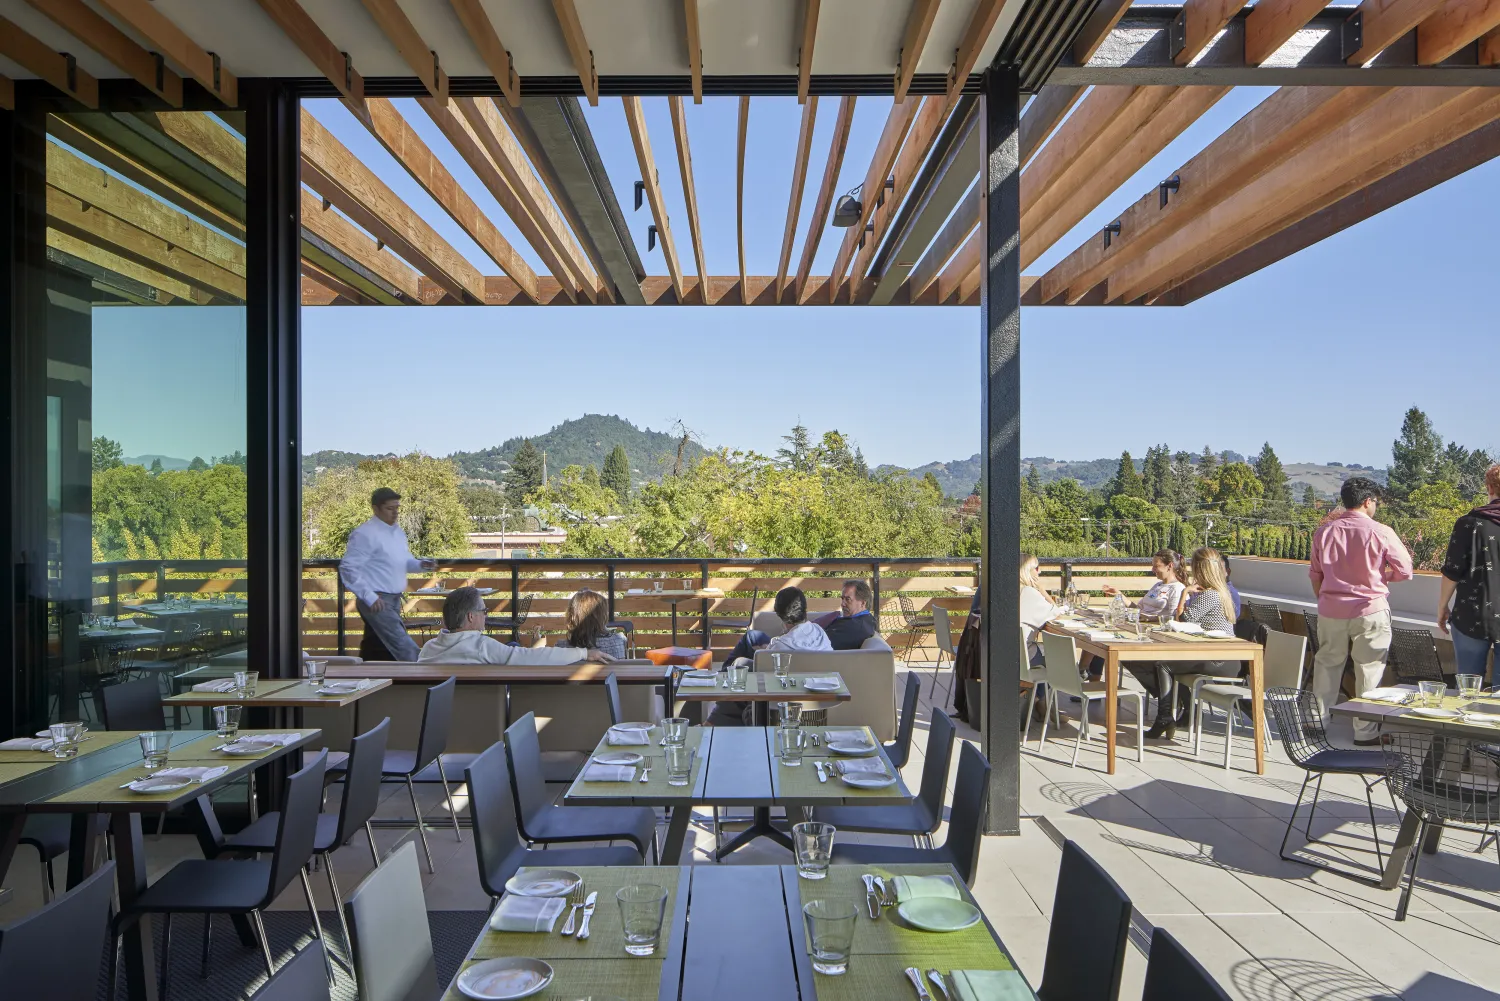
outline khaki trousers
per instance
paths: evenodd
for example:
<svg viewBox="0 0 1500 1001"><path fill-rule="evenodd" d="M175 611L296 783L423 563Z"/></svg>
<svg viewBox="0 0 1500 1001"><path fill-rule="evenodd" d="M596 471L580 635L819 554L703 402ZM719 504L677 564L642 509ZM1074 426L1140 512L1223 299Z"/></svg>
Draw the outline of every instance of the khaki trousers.
<svg viewBox="0 0 1500 1001"><path fill-rule="evenodd" d="M1390 611L1386 610L1357 618L1341 619L1320 615L1318 621L1318 648L1313 667L1313 690L1322 703L1325 724L1329 717L1327 708L1341 701L1340 688L1346 659L1353 659L1356 698L1379 686L1383 678L1392 637ZM1378 734L1378 723L1357 719L1354 723L1355 739L1373 740Z"/></svg>

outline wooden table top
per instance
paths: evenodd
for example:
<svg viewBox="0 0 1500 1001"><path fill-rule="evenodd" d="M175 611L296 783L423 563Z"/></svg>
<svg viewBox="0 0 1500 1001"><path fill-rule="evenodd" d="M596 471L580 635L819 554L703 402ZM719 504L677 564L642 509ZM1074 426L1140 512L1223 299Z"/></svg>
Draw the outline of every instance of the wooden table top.
<svg viewBox="0 0 1500 1001"><path fill-rule="evenodd" d="M564 665L422 664L369 661L350 665L327 665L326 677L340 679L375 678L397 683L437 684L452 676L461 684L574 684L601 683L612 672L620 684L661 684L669 672L663 667L640 659L603 664L588 662Z"/></svg>
<svg viewBox="0 0 1500 1001"><path fill-rule="evenodd" d="M1259 644L1237 638L1221 638L1171 632L1159 629L1146 630L1137 639L1133 626L1117 630L1105 626L1102 619L1090 616L1084 619L1068 618L1050 620L1044 627L1047 631L1072 637L1080 648L1095 654L1114 653L1119 660L1246 660L1261 656L1264 650ZM1094 638L1101 632L1110 632L1111 636Z"/></svg>
<svg viewBox="0 0 1500 1001"><path fill-rule="evenodd" d="M851 701L852 696L841 676L836 672L823 672L816 674L792 674L787 676L795 681L797 687L783 688L771 673L751 672L747 676L747 686L745 692L731 691L717 683L715 687L683 686L679 684L674 693L675 699L685 702L729 701L734 702L780 702L784 701L834 703ZM801 687L804 680L810 677L837 677L839 682L838 690L814 691ZM722 682L725 673L721 672L718 682Z"/></svg>
<svg viewBox="0 0 1500 1001"><path fill-rule="evenodd" d="M1366 699L1355 699L1332 706L1330 714L1376 720L1389 727L1436 732L1500 742L1500 712L1492 713L1475 712L1468 718L1436 718L1419 715L1413 710L1417 707ZM1500 709L1500 695L1475 698L1461 697L1450 688L1443 698L1441 708L1462 711L1467 707L1479 705ZM1409 685L1392 686L1416 693L1416 686ZM1476 721L1476 718L1493 720L1493 723Z"/></svg>
<svg viewBox="0 0 1500 1001"><path fill-rule="evenodd" d="M686 598L706 598L723 597L725 593L722 589L715 587L705 587L693 589L667 589L659 590L632 588L624 592L621 596L633 598L645 597Z"/></svg>
<svg viewBox="0 0 1500 1001"><path fill-rule="evenodd" d="M369 684L352 692L335 695L321 695L313 684L303 679L259 679L254 697L245 697L235 692L214 692L186 691L162 699L165 705L206 707L235 704L258 708L290 708L345 707L392 685L389 679L371 677L366 673L353 676Z"/></svg>

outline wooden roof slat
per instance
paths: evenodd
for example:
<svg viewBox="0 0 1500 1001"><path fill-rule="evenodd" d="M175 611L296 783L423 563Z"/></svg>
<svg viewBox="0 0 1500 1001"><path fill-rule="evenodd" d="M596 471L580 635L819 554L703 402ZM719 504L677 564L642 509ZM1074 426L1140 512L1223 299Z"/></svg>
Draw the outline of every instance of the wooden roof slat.
<svg viewBox="0 0 1500 1001"><path fill-rule="evenodd" d="M946 89L946 102L950 113L960 97L963 85L974 71L983 47L991 34L1004 6L1004 0L978 0L957 48L954 62L950 69Z"/></svg>
<svg viewBox="0 0 1500 1001"><path fill-rule="evenodd" d="M409 305L419 300L419 273L388 250L378 246L376 240L329 206L325 207L313 194L304 189L301 193L301 224L304 229L320 238L372 273L403 293Z"/></svg>
<svg viewBox="0 0 1500 1001"><path fill-rule="evenodd" d="M793 302L801 304L804 300L804 292L832 205L838 178L846 150L856 102L856 96L848 95L842 97L818 194L803 243L803 249L795 279Z"/></svg>
<svg viewBox="0 0 1500 1001"><path fill-rule="evenodd" d="M397 0L360 0L383 34L397 50L405 62L433 99L445 104L448 98L449 85L448 76L440 64L438 55L421 37L401 7Z"/></svg>
<svg viewBox="0 0 1500 1001"><path fill-rule="evenodd" d="M1362 16L1361 47L1347 58L1349 65L1363 65L1442 7L1442 0L1364 0L1357 9Z"/></svg>
<svg viewBox="0 0 1500 1001"><path fill-rule="evenodd" d="M304 279L309 279L352 305L368 305L374 303L355 287L319 268L304 257L299 262L300 271Z"/></svg>
<svg viewBox="0 0 1500 1001"><path fill-rule="evenodd" d="M889 113L876 148L862 183L861 198L862 211L858 222L846 231L830 275L829 288L830 302L835 300L843 283L844 277L872 215L907 134L915 118L921 98L909 97L905 101L894 104Z"/></svg>
<svg viewBox="0 0 1500 1001"><path fill-rule="evenodd" d="M26 0L30 5L173 107L180 108L183 102L181 77L112 23L80 0Z"/></svg>
<svg viewBox="0 0 1500 1001"><path fill-rule="evenodd" d="M1045 84L1023 112L1019 129L1020 165L1023 169L1027 167L1057 126L1084 95L1087 88L1081 86Z"/></svg>
<svg viewBox="0 0 1500 1001"><path fill-rule="evenodd" d="M688 219L689 232L693 251L696 273L701 276L708 274L703 246L691 152L682 98L674 95L668 99L679 169ZM700 286L700 291L707 291L706 287Z"/></svg>
<svg viewBox="0 0 1500 1001"><path fill-rule="evenodd" d="M336 291L304 273L301 278L301 305L305 307L333 305L342 297Z"/></svg>
<svg viewBox="0 0 1500 1001"><path fill-rule="evenodd" d="M217 56L204 50L167 16L147 0L96 0L101 5L141 36L162 55L184 69L190 76L211 93L215 94L226 106L235 107L239 105L236 76L221 64Z"/></svg>
<svg viewBox="0 0 1500 1001"><path fill-rule="evenodd" d="M1243 6L1242 0L1186 0L1183 6L1184 44L1173 60L1178 66L1184 66L1205 49Z"/></svg>
<svg viewBox="0 0 1500 1001"><path fill-rule="evenodd" d="M1261 65L1327 6L1327 0L1265 0L1254 4L1245 22L1245 58L1248 65Z"/></svg>
<svg viewBox="0 0 1500 1001"><path fill-rule="evenodd" d="M812 96L803 106L800 129L796 151L783 240L776 278L776 294L779 302L784 293L787 281L787 273L790 263L803 196L818 103L818 97Z"/></svg>
<svg viewBox="0 0 1500 1001"><path fill-rule="evenodd" d="M552 5L582 87L590 105L597 106L599 102L598 76L595 70L593 54L585 35L573 0L552 0Z"/></svg>
<svg viewBox="0 0 1500 1001"><path fill-rule="evenodd" d="M703 96L703 74L702 53L699 23L698 0L683 0L686 41L693 99L695 104L701 104Z"/></svg>
<svg viewBox="0 0 1500 1001"><path fill-rule="evenodd" d="M657 230L657 234L673 285L674 290L680 301L684 293L683 278L659 181L659 173L655 165L640 97L625 96L621 98L647 197Z"/></svg>
<svg viewBox="0 0 1500 1001"><path fill-rule="evenodd" d="M46 230L46 246L148 286L167 297L167 301L179 298L197 302L196 290L186 282L140 263L136 260L119 255L109 249L81 239L65 231L49 226Z"/></svg>
<svg viewBox="0 0 1500 1001"><path fill-rule="evenodd" d="M857 251L850 273L850 301L859 301L862 286L880 244L929 154L951 111L941 97L925 98L910 129L892 170L893 188L885 193L884 204L877 206L872 218L874 229L866 238L864 247Z"/></svg>
<svg viewBox="0 0 1500 1001"><path fill-rule="evenodd" d="M736 230L738 263L740 279L740 291L742 299L746 299L746 260L744 234L744 180L747 145L750 100L749 96L742 96L739 101L738 113L736 169Z"/></svg>
<svg viewBox="0 0 1500 1001"><path fill-rule="evenodd" d="M1500 0L1448 0L1417 26L1417 61L1419 65L1435 65L1486 34L1500 27Z"/></svg>
<svg viewBox="0 0 1500 1001"><path fill-rule="evenodd" d="M977 272L983 256L983 239L984 233L982 227L973 232L939 275L937 281L939 303L947 301L950 297L960 293L961 287L968 277Z"/></svg>
<svg viewBox="0 0 1500 1001"><path fill-rule="evenodd" d="M1072 305L1115 270L1144 253L1151 246L1169 238L1190 220L1230 196L1255 177L1287 159L1349 115L1358 112L1385 92L1376 88L1282 88L1274 92L1178 170L1179 188L1162 207L1157 190L1150 190L1120 216L1121 229L1106 249L1101 238L1092 237L1042 276L1038 293L1042 303L1060 298Z"/></svg>
<svg viewBox="0 0 1500 1001"><path fill-rule="evenodd" d="M923 256L911 272L907 282L910 298L915 299L925 294L927 290L938 277L942 268L979 224L980 201L980 185L974 184L955 209Z"/></svg>
<svg viewBox="0 0 1500 1001"><path fill-rule="evenodd" d="M358 104L364 100L364 78L354 69L352 60L333 43L297 0L256 0L259 6L338 91L346 101Z"/></svg>
<svg viewBox="0 0 1500 1001"><path fill-rule="evenodd" d="M1489 66L1500 65L1500 28L1496 28L1487 33L1479 39L1478 46L1477 61L1480 66Z"/></svg>
<svg viewBox="0 0 1500 1001"><path fill-rule="evenodd" d="M799 104L805 103L809 95L811 69L814 53L820 10L820 0L805 0L801 39L801 43L798 50L798 78L797 95Z"/></svg>
<svg viewBox="0 0 1500 1001"><path fill-rule="evenodd" d="M55 51L8 19L0 16L0 53L90 109L98 109L98 85L96 79L80 68L66 55ZM10 105L14 104L13 87L10 91Z"/></svg>
<svg viewBox="0 0 1500 1001"><path fill-rule="evenodd" d="M938 8L938 0L912 0L896 61L896 71L894 81L894 100L899 103L905 99L932 27Z"/></svg>
<svg viewBox="0 0 1500 1001"><path fill-rule="evenodd" d="M482 274L316 120L304 107L301 112L303 181L378 240L386 244L461 302L467 297L482 302Z"/></svg>
<svg viewBox="0 0 1500 1001"><path fill-rule="evenodd" d="M1039 151L1029 167L1022 173L1021 186L1022 215L1023 219L1031 207L1046 203L1048 193L1060 184L1066 172L1089 152L1109 127L1134 107L1133 113L1140 114L1144 88L1111 86L1093 88ZM1110 151L1101 149L1093 159L1105 159Z"/></svg>
<svg viewBox="0 0 1500 1001"><path fill-rule="evenodd" d="M479 0L449 0L453 9L490 72L499 85L506 100L513 107L519 107L521 102L520 85L510 52L502 42L491 20Z"/></svg>

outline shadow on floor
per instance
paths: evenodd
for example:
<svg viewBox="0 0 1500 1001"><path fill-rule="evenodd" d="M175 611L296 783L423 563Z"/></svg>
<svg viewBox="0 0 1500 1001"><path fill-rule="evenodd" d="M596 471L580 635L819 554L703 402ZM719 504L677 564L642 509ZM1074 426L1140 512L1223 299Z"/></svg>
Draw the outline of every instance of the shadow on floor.
<svg viewBox="0 0 1500 1001"><path fill-rule="evenodd" d="M1270 957L1241 961L1232 968L1230 975L1235 989L1250 1001L1401 1001L1402 995L1394 993L1385 985L1359 972L1328 963L1308 960Z"/></svg>

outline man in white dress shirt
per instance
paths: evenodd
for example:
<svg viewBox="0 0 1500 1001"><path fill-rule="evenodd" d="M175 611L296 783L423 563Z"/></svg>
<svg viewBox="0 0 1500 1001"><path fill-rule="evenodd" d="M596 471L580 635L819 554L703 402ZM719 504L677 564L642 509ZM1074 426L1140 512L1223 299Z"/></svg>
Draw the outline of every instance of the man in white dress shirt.
<svg viewBox="0 0 1500 1001"><path fill-rule="evenodd" d="M381 486L371 495L372 517L350 532L340 570L343 585L355 594L357 610L367 630L376 636L396 661L414 661L418 660L418 647L407 633L400 615L401 601L408 573L435 567L435 561L418 559L411 554L405 531L397 525L401 496L392 489Z"/></svg>

